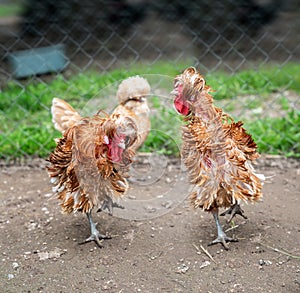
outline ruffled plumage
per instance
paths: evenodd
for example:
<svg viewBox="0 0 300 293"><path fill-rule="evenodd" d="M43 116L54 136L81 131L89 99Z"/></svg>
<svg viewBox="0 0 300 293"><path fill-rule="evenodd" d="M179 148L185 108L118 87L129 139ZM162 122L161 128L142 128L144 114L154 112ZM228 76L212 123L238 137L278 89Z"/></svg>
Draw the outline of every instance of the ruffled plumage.
<svg viewBox="0 0 300 293"><path fill-rule="evenodd" d="M150 112L147 101L147 97L150 93L151 88L147 80L139 76L132 76L122 81L119 86L117 91L117 95L119 102L119 104L112 113L132 118L137 126L138 132L138 136L132 148L135 152L144 143L147 138L150 131L151 125L149 116ZM51 107L52 119L55 128L62 133L79 121L82 118L78 112L70 105L65 101L58 98L53 98Z"/></svg>
<svg viewBox="0 0 300 293"><path fill-rule="evenodd" d="M191 114L185 118L186 124L183 128L183 135L182 158L189 172L190 179L191 183L195 186L190 198L194 207L199 207L207 211L209 211L220 208L227 208L240 201L249 202L254 202L262 198L262 180L264 180L264 176L255 172L252 163L259 155L257 151L257 147L251 136L245 130L241 121L235 123L231 117L218 108L213 105L213 99L209 92L211 90L209 86L205 85L205 80L195 69L189 68L175 79L175 85L182 87L182 99L190 106Z"/></svg>
<svg viewBox="0 0 300 293"><path fill-rule="evenodd" d="M128 188L128 184L125 178L128 166L134 154L130 147L136 141L136 126L132 119L118 115L103 117L97 115L90 118L83 118L74 125L65 131L62 138L57 140L57 145L54 151L48 158L49 164L47 168L48 173L54 186L54 191L61 201L61 205L64 211L68 213L75 211L79 211L87 213L91 211L94 206L100 208L103 203L108 197L116 201L125 194ZM129 137L128 143L127 147L122 154L122 162L117 164L112 161L108 154L108 142L114 139L115 133L121 133Z"/></svg>

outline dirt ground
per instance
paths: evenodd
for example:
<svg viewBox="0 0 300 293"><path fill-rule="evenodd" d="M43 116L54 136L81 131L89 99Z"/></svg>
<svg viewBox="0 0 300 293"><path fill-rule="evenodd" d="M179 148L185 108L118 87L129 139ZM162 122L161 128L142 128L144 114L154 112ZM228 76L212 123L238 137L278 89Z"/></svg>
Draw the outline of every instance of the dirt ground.
<svg viewBox="0 0 300 293"><path fill-rule="evenodd" d="M224 250L221 245L206 246L217 235L212 216L200 210L192 210L186 197L189 189L184 168L182 168L178 159L151 157L152 163L145 156L136 163L132 181L132 187L124 204L127 209L118 211L114 217L103 213L93 214L101 232L110 234L113 239L104 241L102 250L93 243L78 245L90 234L87 220L83 214L66 215L62 213L57 200L51 197L51 190L43 162L39 161L23 167L2 167L0 174L0 252L1 256L0 275L1 292L300 292L300 219L299 215L300 193L300 162L296 160L271 157L265 157L259 160L256 168L269 177L264 187L264 200L254 205L243 205L249 219L235 218L234 225L228 224L222 219L225 229L232 228L228 233L238 238L239 242L231 243L228 251ZM212 258L205 252L202 248L208 251Z"/></svg>

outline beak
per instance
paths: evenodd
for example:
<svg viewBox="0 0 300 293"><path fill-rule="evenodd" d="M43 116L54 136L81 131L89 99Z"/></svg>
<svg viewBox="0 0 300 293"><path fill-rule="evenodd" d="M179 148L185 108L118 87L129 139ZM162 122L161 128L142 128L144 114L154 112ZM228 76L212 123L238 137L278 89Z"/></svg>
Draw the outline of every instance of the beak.
<svg viewBox="0 0 300 293"><path fill-rule="evenodd" d="M170 93L171 95L175 95L175 97L178 93L177 89L173 89Z"/></svg>
<svg viewBox="0 0 300 293"><path fill-rule="evenodd" d="M104 138L104 142L107 146L109 143L109 139L107 135L104 135L103 140Z"/></svg>
<svg viewBox="0 0 300 293"><path fill-rule="evenodd" d="M125 149L126 147L124 140L122 143L121 141L118 145L118 147L122 148L120 149Z"/></svg>
<svg viewBox="0 0 300 293"><path fill-rule="evenodd" d="M129 98L129 100L133 100L137 101L142 102L146 101L146 98L143 96L136 95L138 96L133 96Z"/></svg>

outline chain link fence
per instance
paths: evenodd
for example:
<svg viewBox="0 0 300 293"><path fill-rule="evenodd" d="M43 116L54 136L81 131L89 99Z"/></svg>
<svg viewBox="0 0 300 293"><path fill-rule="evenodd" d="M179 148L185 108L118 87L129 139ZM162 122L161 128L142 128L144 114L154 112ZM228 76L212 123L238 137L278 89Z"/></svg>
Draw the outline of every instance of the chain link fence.
<svg viewBox="0 0 300 293"><path fill-rule="evenodd" d="M40 84L45 86L45 95L52 95L45 100L49 101L57 94L46 92L47 85L58 79L66 84L65 92L76 92L76 85L72 84L72 77L84 72L94 71L106 73L114 69L126 71L134 65L144 64L150 68L163 61L173 64L176 69L179 64L198 66L203 73L212 73L222 70L232 75L244 69L253 68L258 71L262 65L275 64L279 69L290 62L299 63L300 57L300 6L297 0L233 0L217 1L201 0L197 1L141 0L88 0L84 1L74 0L65 1L45 0L16 0L0 2L0 36L1 40L0 51L0 78L1 94L5 93L7 86L13 84L18 88L10 98L2 94L0 104L1 120L0 132L2 146L16 145L14 138L9 136L15 128L27 123L33 107L49 112L50 104L39 96L32 96L25 102L21 99L28 99L31 84ZM268 97L264 106L264 116L284 115L278 107L284 96L291 107L299 109L299 94L289 90L288 84L281 92L277 92ZM251 117L262 109L249 107L246 103L251 103L258 97L248 96L245 100L224 101L222 106L232 110L235 116ZM46 51L46 59L54 58L50 66L34 65L29 53L42 48ZM13 62L17 52L26 50L28 60L20 67ZM40 155L38 151L27 152L21 144L13 149L19 156ZM23 134L25 139L37 144L39 149L43 149L46 145L34 137L27 137L27 130L33 125L27 125ZM2 153L1 158L7 160L11 158L13 154ZM18 108L17 114L11 115L6 114L14 107ZM36 120L37 125L43 126L43 122ZM46 135L47 142L53 138ZM9 14L7 6L13 11ZM184 68L179 66L178 72ZM158 80L155 87L159 87ZM291 80L296 76L290 76Z"/></svg>

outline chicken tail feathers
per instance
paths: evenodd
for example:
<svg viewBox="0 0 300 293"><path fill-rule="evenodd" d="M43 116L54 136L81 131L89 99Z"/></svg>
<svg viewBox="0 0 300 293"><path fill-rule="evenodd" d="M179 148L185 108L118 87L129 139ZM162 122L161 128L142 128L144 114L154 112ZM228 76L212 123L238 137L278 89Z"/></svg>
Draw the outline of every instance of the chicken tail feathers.
<svg viewBox="0 0 300 293"><path fill-rule="evenodd" d="M58 98L53 98L52 103L51 109L52 119L55 129L56 129L61 132L65 131L72 126L81 119L81 117L79 113L73 109L73 107L63 100Z"/></svg>

